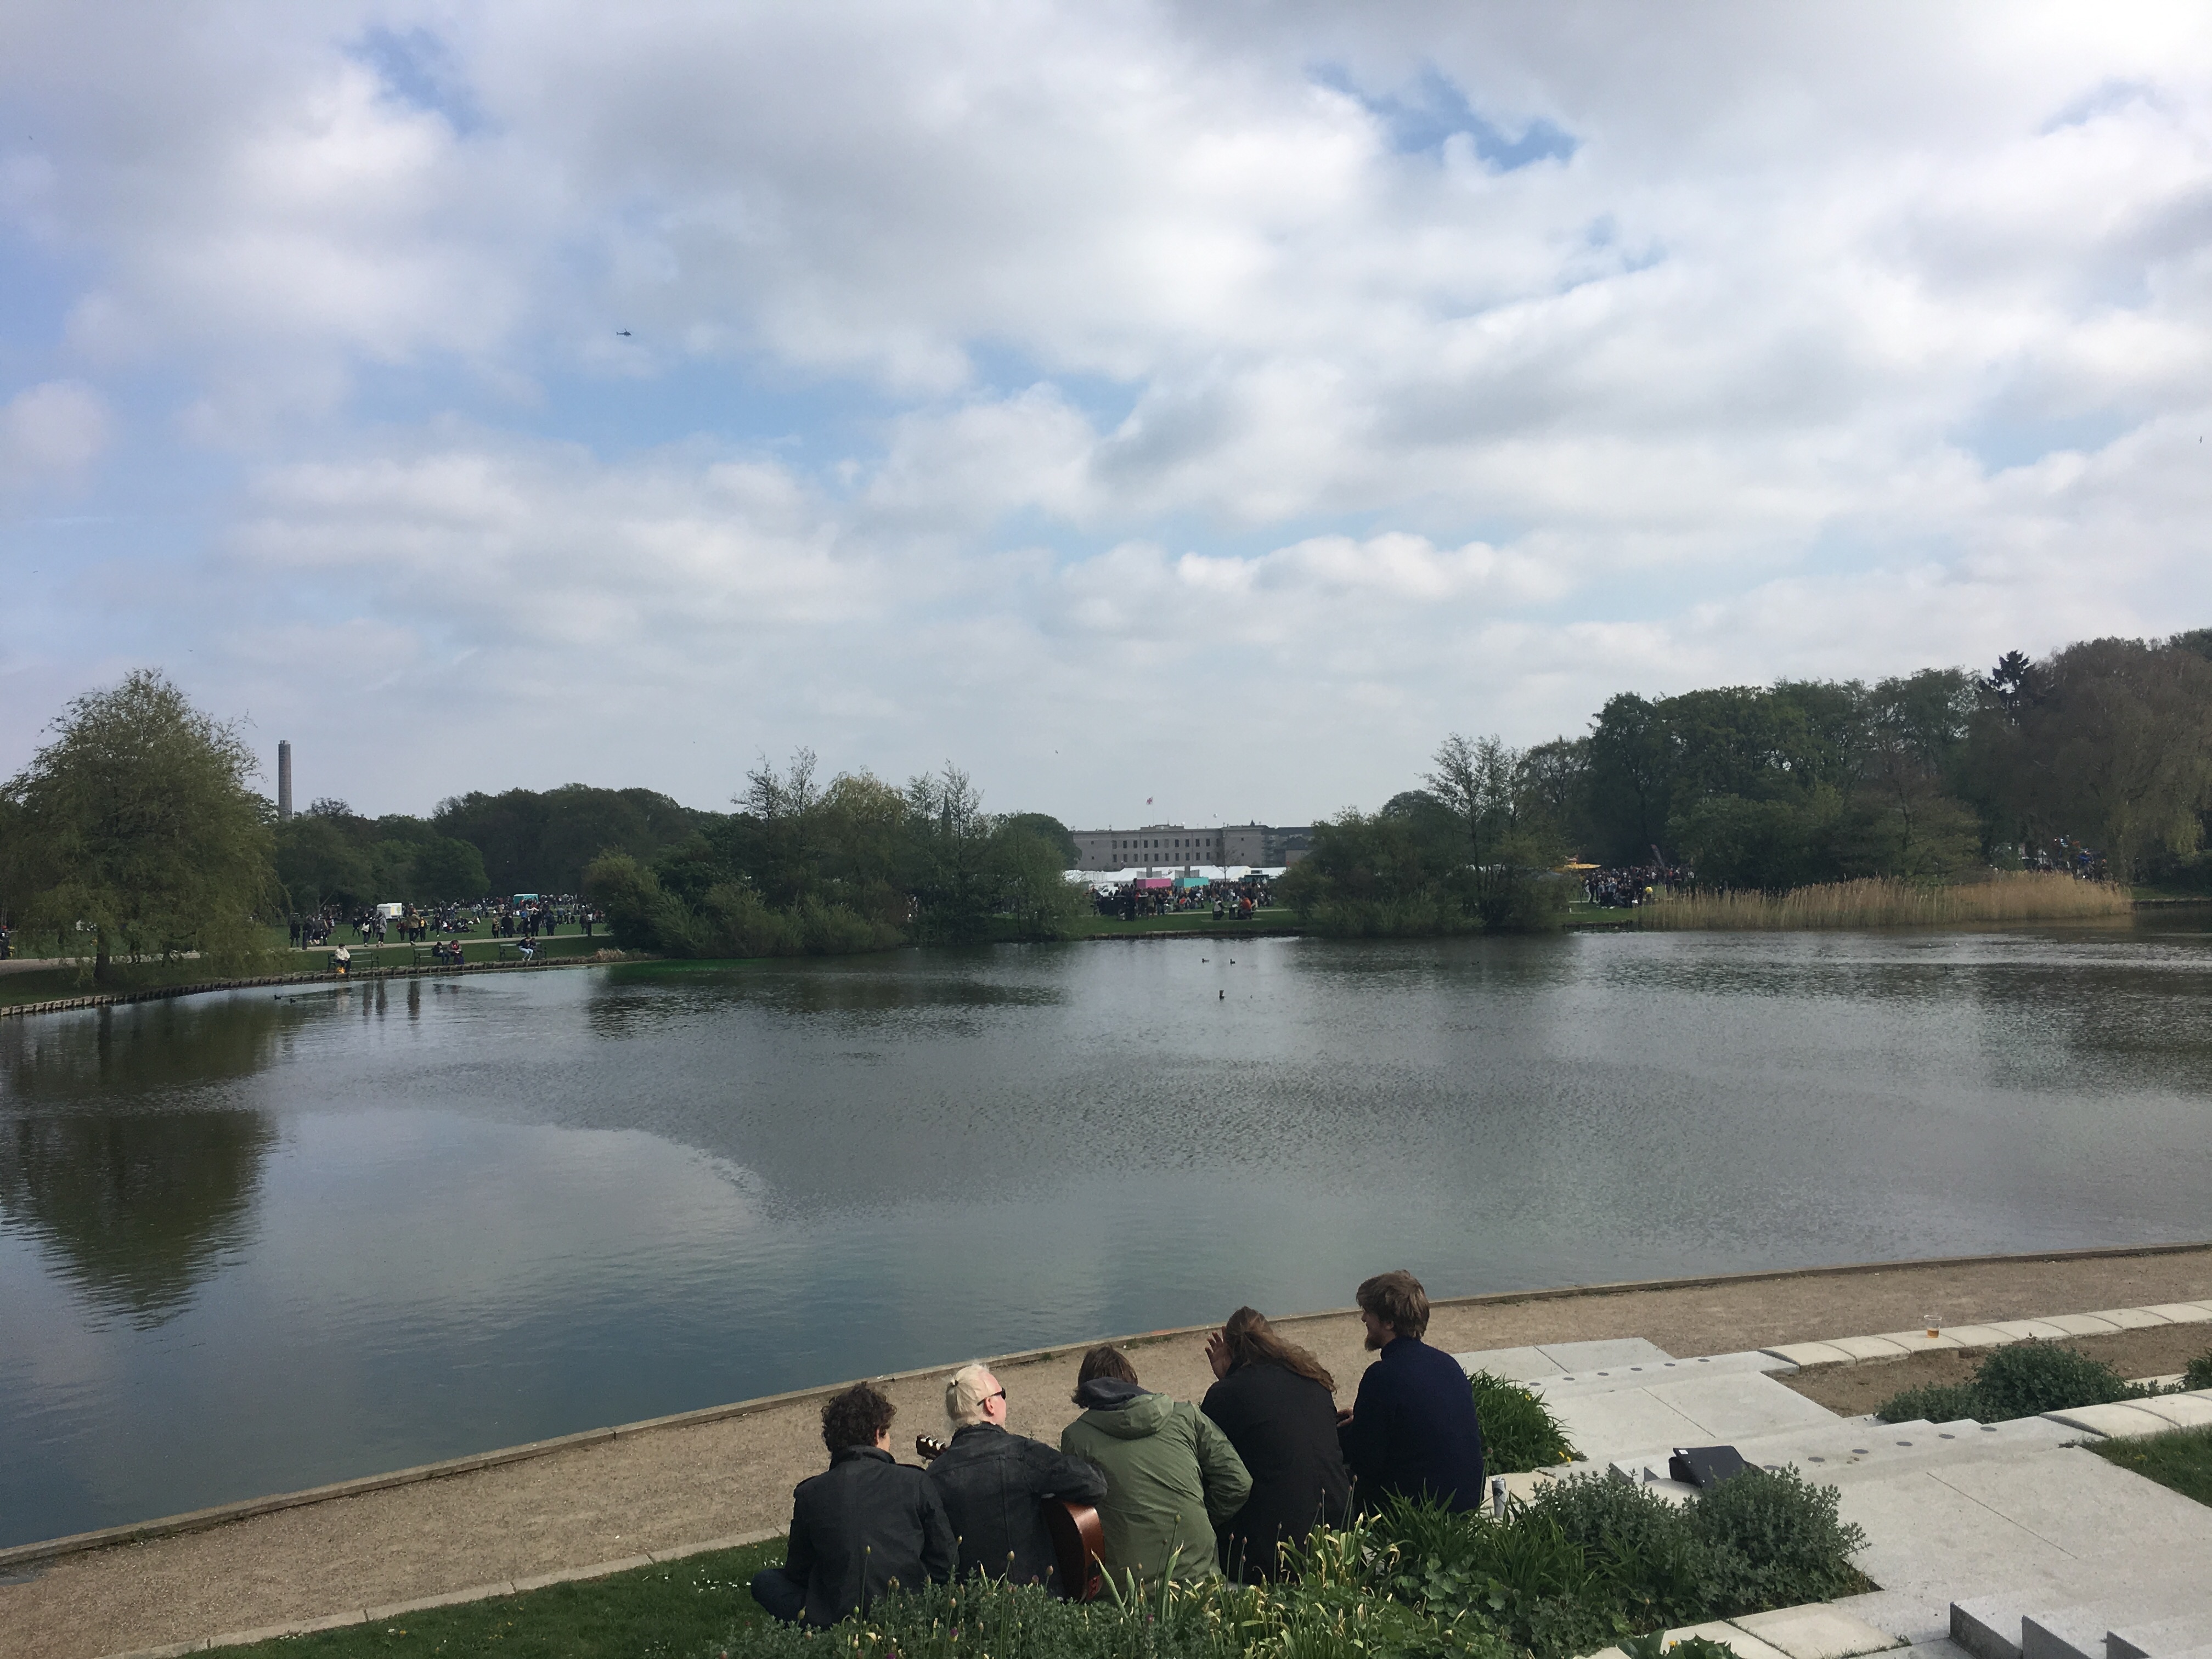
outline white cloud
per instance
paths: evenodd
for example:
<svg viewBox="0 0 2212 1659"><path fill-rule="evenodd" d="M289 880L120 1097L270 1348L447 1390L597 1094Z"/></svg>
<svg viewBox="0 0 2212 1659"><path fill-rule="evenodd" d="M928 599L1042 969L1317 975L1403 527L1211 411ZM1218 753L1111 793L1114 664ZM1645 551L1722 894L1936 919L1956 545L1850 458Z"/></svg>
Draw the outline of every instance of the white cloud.
<svg viewBox="0 0 2212 1659"><path fill-rule="evenodd" d="M73 380L55 380L28 387L0 406L0 487L19 488L74 484L107 446L110 422L105 403L90 387Z"/></svg>
<svg viewBox="0 0 2212 1659"><path fill-rule="evenodd" d="M1392 792L1443 728L1571 729L1609 693L1804 673L1879 674L2113 629L2160 632L2212 620L2197 539L2212 416L2212 24L2184 8L1723 11L1128 7L392 5L313 12L239 2L155 13L120 41L58 3L19 8L0 32L0 85L30 118L0 146L0 210L40 264L53 408L23 427L88 465L111 419L153 434L175 539L85 561L79 591L146 594L142 636L199 653L209 694L321 721L404 805L464 786L488 752L532 780L632 776L711 800L755 750L799 743L890 769L959 755L1016 799L1090 817L1139 770L1279 817ZM410 735L364 735L276 665L349 649L404 666L377 695Z"/></svg>

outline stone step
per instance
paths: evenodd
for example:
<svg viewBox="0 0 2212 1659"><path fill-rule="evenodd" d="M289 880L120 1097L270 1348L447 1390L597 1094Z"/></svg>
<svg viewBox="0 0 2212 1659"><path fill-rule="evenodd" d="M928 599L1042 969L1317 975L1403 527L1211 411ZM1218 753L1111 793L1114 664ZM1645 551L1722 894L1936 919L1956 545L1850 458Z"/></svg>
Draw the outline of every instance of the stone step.
<svg viewBox="0 0 2212 1659"><path fill-rule="evenodd" d="M2165 1619L2131 1613L2124 1623L2114 1623L2106 1632L2101 1659L2182 1659L2190 1653L2212 1651L2212 1583L2207 1583L2205 1607Z"/></svg>
<svg viewBox="0 0 2212 1659"><path fill-rule="evenodd" d="M1781 1375L1792 1373L1798 1368L1761 1350L1682 1359L1668 1358L1562 1375L1523 1380L1530 1389L1551 1403L1601 1394L1679 1382L1692 1378L1753 1374ZM1464 1360L1480 1356L1455 1356Z"/></svg>
<svg viewBox="0 0 2212 1659"><path fill-rule="evenodd" d="M1949 1463L2031 1456L2079 1438L2079 1431L2036 1418L1985 1426L1968 1420L1943 1425L1917 1421L1890 1425L1856 1419L1776 1435L1747 1437L1731 1443L1747 1462L1764 1467L1788 1464L1817 1484L1844 1485ZM1611 1465L1632 1479L1641 1479L1646 1469L1663 1480L1672 1447L1610 1459Z"/></svg>

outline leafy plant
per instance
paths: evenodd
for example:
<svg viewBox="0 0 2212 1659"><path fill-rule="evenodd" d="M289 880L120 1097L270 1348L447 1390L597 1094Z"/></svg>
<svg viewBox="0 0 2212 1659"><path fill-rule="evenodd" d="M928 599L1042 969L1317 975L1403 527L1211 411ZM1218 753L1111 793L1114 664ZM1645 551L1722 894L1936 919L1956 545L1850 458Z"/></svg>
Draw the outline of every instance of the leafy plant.
<svg viewBox="0 0 2212 1659"><path fill-rule="evenodd" d="M2027 1341L1993 1349L1977 1370L1974 1386L1987 1414L1984 1420L2004 1420L2050 1412L2138 1397L2142 1393L2107 1364L2066 1347L2042 1341Z"/></svg>
<svg viewBox="0 0 2212 1659"><path fill-rule="evenodd" d="M1486 1466L1492 1474L1522 1473L1572 1462L1577 1455L1559 1422L1537 1395L1522 1385L1484 1370L1470 1374L1470 1385L1483 1439Z"/></svg>
<svg viewBox="0 0 2212 1659"><path fill-rule="evenodd" d="M1885 1422L1894 1423L1920 1419L1937 1423L1980 1418L1984 1405L1978 1389L1972 1382L1926 1384L1900 1391L1881 1404L1875 1414Z"/></svg>
<svg viewBox="0 0 2212 1659"><path fill-rule="evenodd" d="M2212 1389L2212 1350L2191 1360L2185 1370L2183 1377L2183 1387L2185 1390Z"/></svg>
<svg viewBox="0 0 2212 1659"><path fill-rule="evenodd" d="M1685 1522L1683 1511L1643 1486L1589 1471L1545 1486L1530 1507L1550 1518L1600 1566L1633 1622L1664 1626L1691 1622L1702 1616L1711 1604L1713 1571L1710 1549Z"/></svg>
<svg viewBox="0 0 2212 1659"><path fill-rule="evenodd" d="M1794 1468L1748 1470L1704 1492L1685 1510L1690 1529L1711 1551L1712 1595L1729 1612L1790 1606L1832 1598L1866 1588L1866 1581L1847 1559L1867 1542L1863 1529L1839 1518L1838 1489L1811 1485Z"/></svg>

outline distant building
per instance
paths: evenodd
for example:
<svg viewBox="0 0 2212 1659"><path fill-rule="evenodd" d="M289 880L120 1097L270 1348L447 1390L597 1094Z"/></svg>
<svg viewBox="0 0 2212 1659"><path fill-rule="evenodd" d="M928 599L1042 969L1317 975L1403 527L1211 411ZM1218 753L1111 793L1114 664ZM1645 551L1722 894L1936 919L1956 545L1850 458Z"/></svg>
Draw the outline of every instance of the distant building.
<svg viewBox="0 0 2212 1659"><path fill-rule="evenodd" d="M288 821L293 814L292 745L289 740L280 740L277 758L277 814L280 821Z"/></svg>
<svg viewBox="0 0 2212 1659"><path fill-rule="evenodd" d="M1198 829L1177 824L1151 824L1131 829L1071 831L1079 852L1077 868L1086 870L1118 870L1129 867L1173 868L1198 865L1279 866L1295 863L1304 857L1310 846L1311 826L1280 827L1249 823Z"/></svg>

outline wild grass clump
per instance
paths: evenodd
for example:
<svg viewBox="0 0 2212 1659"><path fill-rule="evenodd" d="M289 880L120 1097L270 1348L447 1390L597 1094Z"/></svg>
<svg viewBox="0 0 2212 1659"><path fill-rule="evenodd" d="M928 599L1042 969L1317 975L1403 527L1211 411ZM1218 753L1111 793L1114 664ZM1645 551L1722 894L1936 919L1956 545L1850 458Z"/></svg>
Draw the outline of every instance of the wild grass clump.
<svg viewBox="0 0 2212 1659"><path fill-rule="evenodd" d="M2130 1382L2106 1364L2050 1341L2029 1340L1995 1348L1981 1361L1970 1383L1923 1386L1904 1390L1881 1405L1874 1414L1885 1422L1956 1420L1961 1419L1995 1422L2147 1396L2154 1390Z"/></svg>
<svg viewBox="0 0 2212 1659"><path fill-rule="evenodd" d="M1560 1423L1538 1395L1522 1385L1484 1370L1470 1373L1470 1382L1489 1473L1498 1474L1528 1472L1572 1462L1577 1455Z"/></svg>
<svg viewBox="0 0 2212 1659"><path fill-rule="evenodd" d="M2060 872L1998 872L1984 882L1962 885L1938 885L1877 878L1802 887L1776 895L1754 890L1699 891L1646 903L1634 913L1638 927L1658 930L1822 930L2106 919L2130 915L2133 902L2126 888L2115 884L2084 881Z"/></svg>

